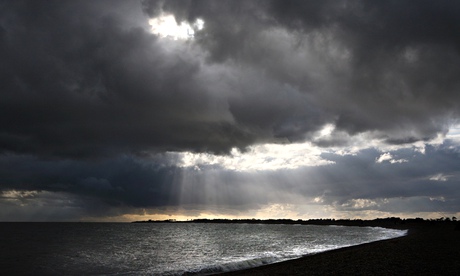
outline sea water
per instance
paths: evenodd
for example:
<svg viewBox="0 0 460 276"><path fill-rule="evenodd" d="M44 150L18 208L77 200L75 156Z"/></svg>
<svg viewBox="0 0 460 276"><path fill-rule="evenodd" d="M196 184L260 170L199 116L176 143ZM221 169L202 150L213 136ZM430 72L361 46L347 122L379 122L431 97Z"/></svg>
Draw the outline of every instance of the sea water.
<svg viewBox="0 0 460 276"><path fill-rule="evenodd" d="M202 275L242 269L282 261L328 250L402 236L407 231L372 227L353 227L331 226L264 224L173 223L148 223L140 224L118 223L0 223L0 268L5 274L58 275L174 275L194 274Z"/></svg>

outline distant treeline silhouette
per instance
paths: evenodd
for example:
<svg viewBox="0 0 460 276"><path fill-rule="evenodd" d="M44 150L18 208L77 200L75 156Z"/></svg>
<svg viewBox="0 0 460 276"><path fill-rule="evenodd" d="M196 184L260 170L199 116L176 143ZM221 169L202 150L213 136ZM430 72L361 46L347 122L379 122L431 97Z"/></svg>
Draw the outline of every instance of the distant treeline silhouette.
<svg viewBox="0 0 460 276"><path fill-rule="evenodd" d="M386 218L379 218L371 220L355 219L312 219L304 220L300 219L296 220L288 219L232 219L196 219L184 221L177 221L173 219L165 220L157 220L135 221L132 223L220 223L243 224L289 224L312 225L330 225L353 226L373 226L400 227L418 225L456 225L456 230L460 230L460 226L456 217L448 218L450 217L443 217L435 219L412 218L402 219L398 217L388 217Z"/></svg>

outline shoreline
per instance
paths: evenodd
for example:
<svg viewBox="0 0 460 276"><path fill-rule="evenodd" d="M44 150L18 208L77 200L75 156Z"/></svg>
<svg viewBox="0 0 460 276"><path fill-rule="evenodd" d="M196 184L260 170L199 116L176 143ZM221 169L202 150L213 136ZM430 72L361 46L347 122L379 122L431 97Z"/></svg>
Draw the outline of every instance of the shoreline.
<svg viewBox="0 0 460 276"><path fill-rule="evenodd" d="M250 275L458 275L460 268L460 263L458 259L460 255L460 231L452 224L423 224L383 226L378 226L386 228L407 229L408 233L405 236L347 247L305 256L300 258L237 271L226 272L218 274L227 276Z"/></svg>

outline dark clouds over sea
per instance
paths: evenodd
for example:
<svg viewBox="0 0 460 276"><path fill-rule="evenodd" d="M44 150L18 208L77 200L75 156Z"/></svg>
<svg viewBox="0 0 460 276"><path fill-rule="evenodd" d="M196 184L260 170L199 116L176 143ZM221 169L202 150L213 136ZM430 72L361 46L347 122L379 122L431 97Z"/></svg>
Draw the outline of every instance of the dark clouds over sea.
<svg viewBox="0 0 460 276"><path fill-rule="evenodd" d="M373 214L456 214L460 207L458 194L460 163L458 136L460 73L460 4L454 1L172 1L50 1L0 1L0 191L1 219L77 219L83 217L103 217L148 212L167 213L168 208L181 208L182 212L196 214L203 210L235 214L277 204L311 204L325 215L338 216L369 211ZM255 147L269 144L287 145L306 143L322 153L316 157L324 163L254 170L227 167L217 160L234 157L234 149L250 156L257 154ZM165 38L150 32L149 19L173 13L178 23L202 20L205 27L188 40ZM185 154L209 156L196 162L197 167L184 165ZM276 151L271 158L290 159ZM326 125L331 129L325 135L319 135ZM300 217L309 215L308 211L298 211Z"/></svg>

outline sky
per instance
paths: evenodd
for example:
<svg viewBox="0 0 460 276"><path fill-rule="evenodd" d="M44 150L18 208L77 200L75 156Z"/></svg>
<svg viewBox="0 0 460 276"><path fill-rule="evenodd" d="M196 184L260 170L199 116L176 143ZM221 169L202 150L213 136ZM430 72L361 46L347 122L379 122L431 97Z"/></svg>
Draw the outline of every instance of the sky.
<svg viewBox="0 0 460 276"><path fill-rule="evenodd" d="M240 1L228 0L155 0L136 1L0 0L0 221L124 221L156 219L235 218L289 218L293 219L332 218L371 219L380 217L431 218L460 217L460 1L400 1L322 0L303 1L259 0Z"/></svg>

